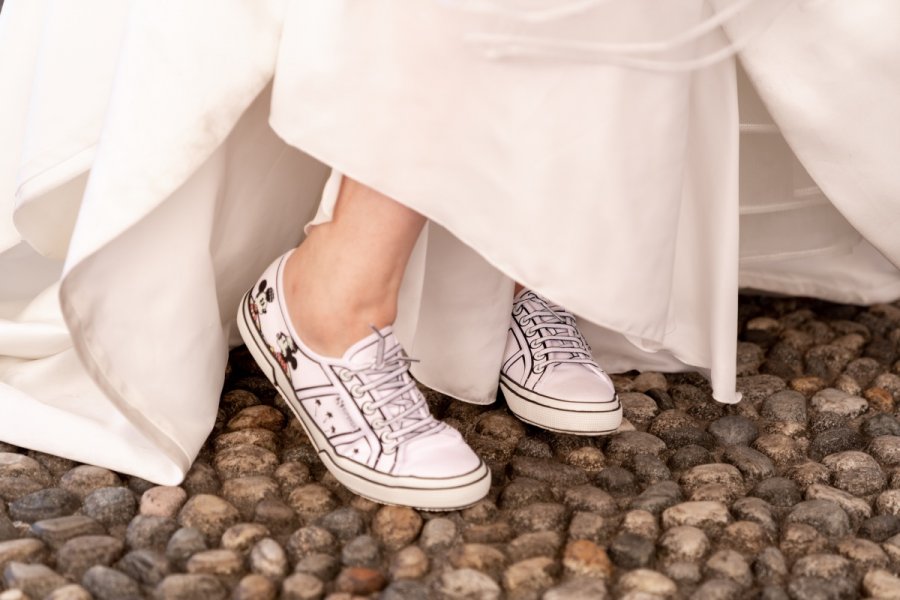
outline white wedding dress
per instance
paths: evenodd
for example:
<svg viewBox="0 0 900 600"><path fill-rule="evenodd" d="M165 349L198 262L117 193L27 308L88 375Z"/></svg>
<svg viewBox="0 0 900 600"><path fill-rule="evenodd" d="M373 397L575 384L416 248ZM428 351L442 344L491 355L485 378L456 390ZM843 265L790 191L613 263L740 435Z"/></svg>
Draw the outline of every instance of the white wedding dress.
<svg viewBox="0 0 900 600"><path fill-rule="evenodd" d="M488 404L495 396L514 278L576 312L601 363L611 372L633 369L697 370L710 375L716 399L734 403L736 296L739 286L862 304L900 298L900 185L892 164L900 155L899 4L891 0L732 0L613 0L565 3L551 15L537 2L478 1L244 0L190 2L7 0L0 14L0 441L107 467L168 485L180 482L213 425L229 346L238 342L232 323L239 297L273 258L302 240L304 223L328 220L342 172L429 216L404 280L397 331L410 354L422 360L414 371L423 383L461 399ZM745 75L724 55L736 44Z"/></svg>

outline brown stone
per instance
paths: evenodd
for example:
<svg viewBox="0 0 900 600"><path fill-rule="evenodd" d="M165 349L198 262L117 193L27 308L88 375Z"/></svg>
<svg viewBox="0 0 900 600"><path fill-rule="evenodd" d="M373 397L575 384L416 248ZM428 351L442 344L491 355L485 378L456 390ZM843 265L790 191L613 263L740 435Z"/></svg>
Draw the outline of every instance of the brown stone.
<svg viewBox="0 0 900 600"><path fill-rule="evenodd" d="M563 566L566 572L573 576L584 576L609 580L612 576L614 568L605 550L593 542L586 540L578 540L569 543L565 548L563 560Z"/></svg>
<svg viewBox="0 0 900 600"><path fill-rule="evenodd" d="M383 574L376 570L363 567L347 567L341 571L335 582L335 588L337 591L361 595L365 595L372 594L379 591L384 588L387 582Z"/></svg>

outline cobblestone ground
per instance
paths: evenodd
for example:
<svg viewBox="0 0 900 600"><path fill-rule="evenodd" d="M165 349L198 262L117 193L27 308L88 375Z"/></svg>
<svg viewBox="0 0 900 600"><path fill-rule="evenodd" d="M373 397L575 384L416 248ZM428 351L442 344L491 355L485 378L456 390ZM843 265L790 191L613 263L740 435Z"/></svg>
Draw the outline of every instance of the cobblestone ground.
<svg viewBox="0 0 900 600"><path fill-rule="evenodd" d="M896 411L900 395L900 305L859 308L804 300L743 297L740 310L738 372L743 402L730 407L712 401L708 383L700 376L626 373L615 377L628 420L619 433L608 438L580 438L551 434L520 424L501 404L480 408L429 394L434 411L461 431L492 468L495 484L488 499L464 511L426 514L406 508L380 506L346 492L323 468L308 442L244 350L233 352L216 429L181 487L158 487L139 479L0 444L0 599L120 599L147 597L167 599L348 599L353 597L466 599L543 598L547 600L620 598L775 599L900 598L900 426Z"/></svg>

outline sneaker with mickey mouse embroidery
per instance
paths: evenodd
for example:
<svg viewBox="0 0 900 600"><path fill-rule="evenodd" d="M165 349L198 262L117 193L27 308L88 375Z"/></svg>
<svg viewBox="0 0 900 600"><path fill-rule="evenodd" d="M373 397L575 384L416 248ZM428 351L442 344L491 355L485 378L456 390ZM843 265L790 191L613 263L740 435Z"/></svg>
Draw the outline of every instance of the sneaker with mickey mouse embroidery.
<svg viewBox="0 0 900 600"><path fill-rule="evenodd" d="M405 505L426 510L452 510L474 504L487 494L491 481L489 469L466 443L458 431L432 417L425 399L409 373L410 360L389 327L378 330L351 346L341 357L323 357L305 346L289 320L283 295L282 274L289 252L274 262L242 300L237 319L240 332L252 355L298 418L328 470L351 491L381 503Z"/></svg>
<svg viewBox="0 0 900 600"><path fill-rule="evenodd" d="M549 430L577 435L595 435L613 433L622 421L622 410L611 379L596 363L572 313L527 289L523 289L514 299L509 331L501 370L500 387L511 411L524 421Z"/></svg>

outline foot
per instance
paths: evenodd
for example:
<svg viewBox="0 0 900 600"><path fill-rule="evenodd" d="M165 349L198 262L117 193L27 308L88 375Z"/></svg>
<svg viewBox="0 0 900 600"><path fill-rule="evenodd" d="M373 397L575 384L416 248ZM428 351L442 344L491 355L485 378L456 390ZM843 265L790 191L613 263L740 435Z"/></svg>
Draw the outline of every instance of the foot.
<svg viewBox="0 0 900 600"><path fill-rule="evenodd" d="M622 417L622 410L611 379L597 364L571 313L529 290L524 289L515 296L507 343L501 370L500 387L511 411L524 421L550 430L577 435L594 435L611 433L619 427Z"/></svg>
<svg viewBox="0 0 900 600"><path fill-rule="evenodd" d="M327 468L343 484L353 492L382 503L407 505L426 510L452 510L473 504L486 495L490 485L490 471L455 430L431 416L426 401L409 374L409 359L389 327L376 329L336 358L319 355L303 343L287 315L283 290L283 272L287 254L274 262L244 297L238 315L238 328L253 357L296 415Z"/></svg>

